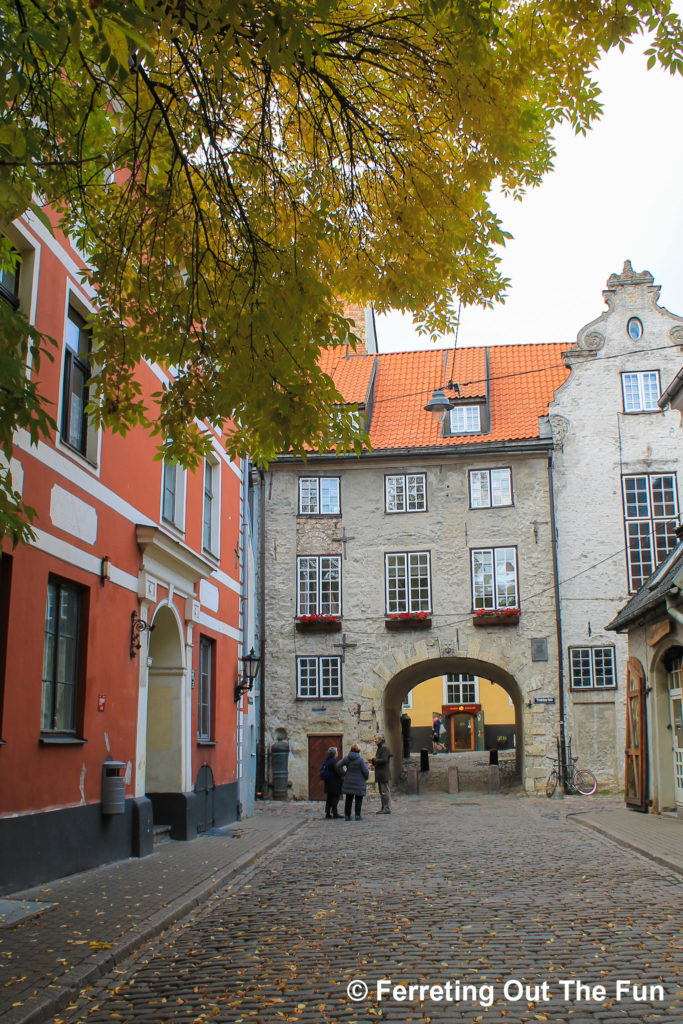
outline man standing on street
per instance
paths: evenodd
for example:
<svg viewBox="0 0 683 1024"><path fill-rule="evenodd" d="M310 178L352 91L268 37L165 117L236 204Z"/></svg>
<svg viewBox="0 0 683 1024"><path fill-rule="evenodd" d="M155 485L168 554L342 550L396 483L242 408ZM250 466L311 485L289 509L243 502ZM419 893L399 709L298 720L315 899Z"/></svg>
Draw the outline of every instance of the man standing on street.
<svg viewBox="0 0 683 1024"><path fill-rule="evenodd" d="M378 733L374 737L377 748L371 762L375 770L375 776L381 801L381 808L377 813L391 814L390 773L390 760L392 755L383 735Z"/></svg>

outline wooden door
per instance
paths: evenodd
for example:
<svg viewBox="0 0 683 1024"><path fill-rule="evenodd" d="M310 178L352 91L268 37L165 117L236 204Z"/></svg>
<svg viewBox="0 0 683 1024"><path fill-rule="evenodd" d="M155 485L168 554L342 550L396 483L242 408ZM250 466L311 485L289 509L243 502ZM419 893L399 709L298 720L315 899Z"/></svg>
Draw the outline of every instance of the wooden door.
<svg viewBox="0 0 683 1024"><path fill-rule="evenodd" d="M626 737L625 762L625 801L627 806L643 812L647 811L647 738L645 696L645 674L641 662L629 656L627 664Z"/></svg>
<svg viewBox="0 0 683 1024"><path fill-rule="evenodd" d="M308 762L309 800L325 800L324 783L320 778L320 770L323 762L328 755L328 750L332 745L338 749L338 759L343 756L342 747L342 734L327 734L323 735L308 735Z"/></svg>

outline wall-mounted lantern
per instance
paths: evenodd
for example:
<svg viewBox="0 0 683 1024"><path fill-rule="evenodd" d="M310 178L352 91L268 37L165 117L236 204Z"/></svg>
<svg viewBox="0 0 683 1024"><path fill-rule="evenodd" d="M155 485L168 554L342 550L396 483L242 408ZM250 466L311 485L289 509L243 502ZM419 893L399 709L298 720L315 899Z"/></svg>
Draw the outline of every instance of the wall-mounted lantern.
<svg viewBox="0 0 683 1024"><path fill-rule="evenodd" d="M235 703L238 703L244 692L253 690L252 689L260 667L260 656L256 654L252 646L250 653L241 657L242 667L242 673L239 681L235 684L234 695Z"/></svg>
<svg viewBox="0 0 683 1024"><path fill-rule="evenodd" d="M140 634L146 631L151 633L156 626L150 625L138 616L138 612L134 611L131 614L130 652L130 658L134 658L137 652L141 647Z"/></svg>

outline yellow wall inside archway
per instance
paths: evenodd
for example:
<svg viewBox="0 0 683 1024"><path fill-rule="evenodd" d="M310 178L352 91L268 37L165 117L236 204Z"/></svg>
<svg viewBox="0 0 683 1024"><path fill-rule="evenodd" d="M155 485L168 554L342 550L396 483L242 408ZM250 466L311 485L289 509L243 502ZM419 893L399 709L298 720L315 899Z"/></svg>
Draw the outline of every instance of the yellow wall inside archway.
<svg viewBox="0 0 683 1024"><path fill-rule="evenodd" d="M438 676L424 681L412 689L412 708L406 710L411 719L413 728L431 727L433 713L440 712L444 703L444 676ZM485 679L479 678L479 693L477 702L482 704L485 725L515 725L515 709L507 692L503 687Z"/></svg>

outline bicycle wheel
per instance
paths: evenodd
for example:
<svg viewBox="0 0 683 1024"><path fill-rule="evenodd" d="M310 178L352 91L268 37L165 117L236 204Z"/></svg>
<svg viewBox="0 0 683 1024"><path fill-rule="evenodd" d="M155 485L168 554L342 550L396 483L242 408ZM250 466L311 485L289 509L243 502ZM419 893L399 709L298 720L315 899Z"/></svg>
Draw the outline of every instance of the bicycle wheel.
<svg viewBox="0 0 683 1024"><path fill-rule="evenodd" d="M577 769L573 778L573 787L582 795L591 795L595 793L597 789L597 780L593 773L585 769Z"/></svg>
<svg viewBox="0 0 683 1024"><path fill-rule="evenodd" d="M546 795L549 799L554 795L558 782L558 773L556 769L553 769L550 774L546 783Z"/></svg>

